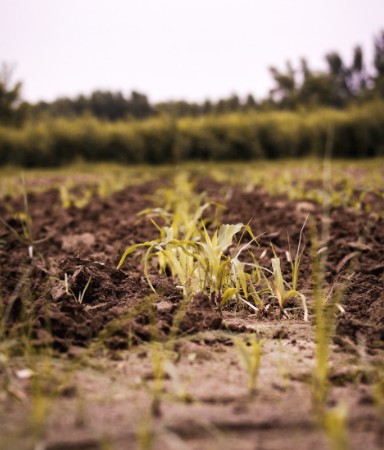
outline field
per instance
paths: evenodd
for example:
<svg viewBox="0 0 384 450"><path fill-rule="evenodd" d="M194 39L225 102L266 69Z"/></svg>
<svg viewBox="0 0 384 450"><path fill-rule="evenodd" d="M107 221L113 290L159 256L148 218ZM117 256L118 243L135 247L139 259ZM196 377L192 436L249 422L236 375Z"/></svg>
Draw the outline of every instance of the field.
<svg viewBox="0 0 384 450"><path fill-rule="evenodd" d="M303 449L378 449L384 447L384 160L336 161L306 159L271 162L184 164L177 166L130 166L107 164L82 164L51 170L25 170L9 167L0 170L0 449L66 450L71 449L237 449L242 450Z"/></svg>

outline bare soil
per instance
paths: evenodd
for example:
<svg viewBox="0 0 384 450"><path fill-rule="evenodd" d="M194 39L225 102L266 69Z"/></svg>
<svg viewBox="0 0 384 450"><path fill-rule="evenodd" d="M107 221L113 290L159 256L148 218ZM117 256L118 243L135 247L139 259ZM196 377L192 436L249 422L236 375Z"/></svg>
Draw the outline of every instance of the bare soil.
<svg viewBox="0 0 384 450"><path fill-rule="evenodd" d="M328 448L324 435L314 424L311 407L312 392L309 382L313 365L314 343L312 320L304 322L300 313L281 318L276 304L272 302L268 311L236 310L215 311L207 295L199 294L185 306L181 292L171 277L159 276L155 262L150 268L150 280L157 291L154 295L144 277L140 251L131 255L120 270L116 269L122 253L128 246L156 238L158 232L148 220L138 222L138 212L153 205L149 196L164 180L131 187L103 200L96 197L84 208L62 209L57 190L28 195L36 255L31 261L27 245L12 238L12 233L0 223L0 232L7 242L0 245L0 286L10 338L30 324L29 337L34 348L43 350L48 346L53 349L53 365L61 386L51 408L44 434L44 449L147 448L152 437L154 448L235 449ZM326 270L327 289L345 282L344 312L339 315L332 355L330 405L345 401L348 407L351 448L377 449L384 444L384 423L374 408L373 389L366 366L384 364L384 219L377 213L384 212L384 200L374 195L369 200L373 213L333 208L327 220L320 206L309 202L291 202L282 197L270 197L260 188L245 194L240 188L221 185L209 179L199 180L197 188L227 207L223 214L222 223L250 223L255 234L263 233L254 252L261 265L270 266L271 242L281 259L284 278L290 281L290 264L286 259L289 235L292 249L296 248L304 221L310 212L318 230L329 220L330 237L328 242L320 242L319 248L327 247L328 259ZM31 378L17 378L18 370L25 368L25 359L15 356L12 360L12 385L22 400L17 401L2 392L0 408L0 432L7 436L0 448L26 448L30 446ZM247 376L232 345L232 336L255 331L265 339L257 394L249 395ZM164 343L174 331L179 337L178 344L167 350L161 401L154 406L151 338L155 335ZM311 300L311 263L308 225L298 287ZM21 234L21 222L11 213L24 210L23 199L0 201L0 215ZM67 293L63 281L66 275L71 288L76 295L90 282L81 305ZM347 266L352 259L356 261L350 281L346 284ZM74 360L79 368L71 373Z"/></svg>

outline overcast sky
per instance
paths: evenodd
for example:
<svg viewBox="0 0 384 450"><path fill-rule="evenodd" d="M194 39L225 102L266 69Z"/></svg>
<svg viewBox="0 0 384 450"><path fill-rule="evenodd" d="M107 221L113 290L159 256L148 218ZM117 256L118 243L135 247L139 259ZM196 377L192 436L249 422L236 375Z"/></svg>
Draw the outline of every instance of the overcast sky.
<svg viewBox="0 0 384 450"><path fill-rule="evenodd" d="M297 67L300 57L306 57L312 68L324 68L324 54L332 50L338 51L350 63L354 45L361 44L368 60L372 60L373 37L384 27L384 0L138 0L0 0L0 61L15 65L14 80L23 80L23 97L29 101L52 100L59 96L74 96L81 93L87 94L96 89L120 90L127 94L132 90L146 93L152 101L179 99L202 101L206 98L216 99L235 93L242 97L251 92L258 98L266 96L273 83L267 68L272 65L282 69L289 58Z"/></svg>

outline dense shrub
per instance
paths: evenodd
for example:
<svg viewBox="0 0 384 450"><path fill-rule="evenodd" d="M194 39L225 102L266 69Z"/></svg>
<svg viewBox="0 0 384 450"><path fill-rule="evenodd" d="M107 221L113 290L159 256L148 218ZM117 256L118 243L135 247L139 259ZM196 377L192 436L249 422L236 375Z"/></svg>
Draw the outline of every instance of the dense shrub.
<svg viewBox="0 0 384 450"><path fill-rule="evenodd" d="M10 164L28 167L48 167L59 166L81 158L87 161L114 161L124 163L169 163L186 160L251 160L249 159L312 156L323 156L328 129L334 128L333 157L351 157L384 156L384 102L377 101L345 110L321 109L314 112L260 112L236 113L218 116L212 115L202 117L173 120L165 116L152 118L142 121L131 121L105 122L89 116L72 119L59 118L27 123L21 128L0 127L0 164Z"/></svg>

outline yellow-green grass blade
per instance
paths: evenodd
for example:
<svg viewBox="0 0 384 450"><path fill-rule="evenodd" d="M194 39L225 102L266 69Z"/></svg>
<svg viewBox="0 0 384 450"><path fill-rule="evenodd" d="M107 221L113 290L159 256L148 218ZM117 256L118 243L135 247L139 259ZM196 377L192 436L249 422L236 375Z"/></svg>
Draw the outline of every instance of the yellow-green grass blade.
<svg viewBox="0 0 384 450"><path fill-rule="evenodd" d="M155 242L149 247L146 253L146 255L144 259L144 273L148 283L151 288L153 292L156 292L152 284L149 279L148 272L148 262L152 249L157 247L158 245L159 244Z"/></svg>

